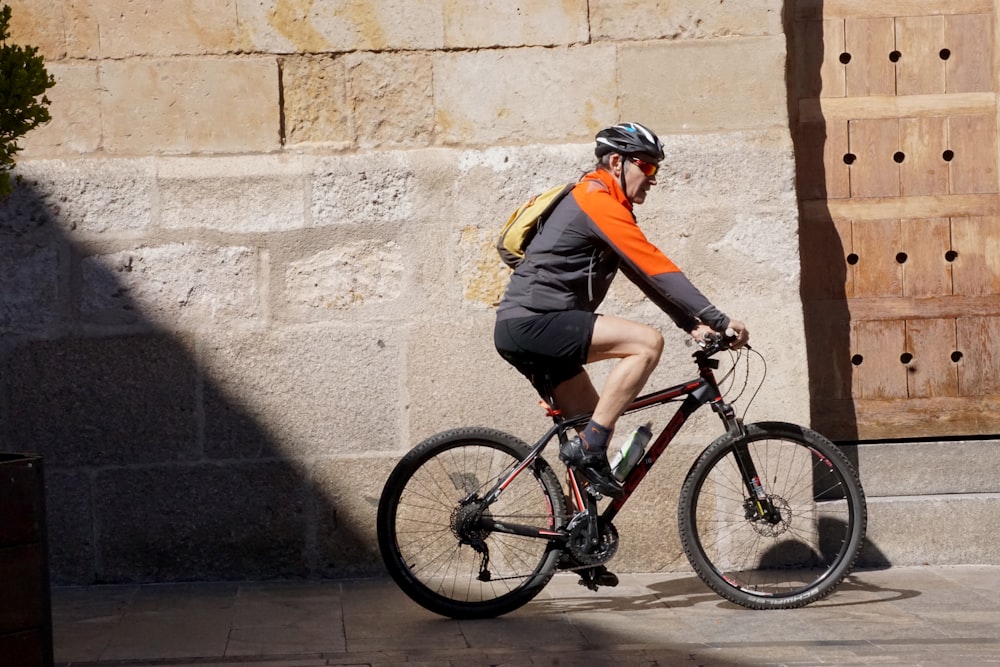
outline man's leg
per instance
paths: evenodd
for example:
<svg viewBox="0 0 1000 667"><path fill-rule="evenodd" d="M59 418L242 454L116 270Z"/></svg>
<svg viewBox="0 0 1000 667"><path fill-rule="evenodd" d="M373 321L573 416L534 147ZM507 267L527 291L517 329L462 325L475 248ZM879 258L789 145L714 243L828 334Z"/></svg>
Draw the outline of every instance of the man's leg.
<svg viewBox="0 0 1000 667"><path fill-rule="evenodd" d="M599 396L587 372L584 370L568 380L561 383L553 390L555 405L565 417L570 418L594 411L599 401Z"/></svg>
<svg viewBox="0 0 1000 667"><path fill-rule="evenodd" d="M601 316L596 319L587 362L616 358L621 359L610 372L594 411L593 420L611 429L627 406L633 401L644 386L659 360L663 349L663 338L659 331L644 324L612 316Z"/></svg>
<svg viewBox="0 0 1000 667"><path fill-rule="evenodd" d="M620 360L612 370L597 401L590 421L580 433L579 438L569 442L561 449L560 458L583 472L599 491L613 497L621 497L624 491L612 474L607 457L608 442L618 419L626 407L639 393L659 360L663 344L662 334L646 325L615 317L601 316L595 320L587 362L616 358ZM593 401L593 387L585 373L581 373L570 380L561 384L556 396L567 395L574 389L579 392L574 407Z"/></svg>

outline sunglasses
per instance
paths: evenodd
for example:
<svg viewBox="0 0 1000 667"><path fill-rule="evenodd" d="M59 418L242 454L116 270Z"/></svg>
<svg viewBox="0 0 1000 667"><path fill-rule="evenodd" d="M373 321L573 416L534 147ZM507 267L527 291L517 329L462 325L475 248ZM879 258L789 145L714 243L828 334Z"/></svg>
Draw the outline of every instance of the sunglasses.
<svg viewBox="0 0 1000 667"><path fill-rule="evenodd" d="M657 173L659 169L659 165L657 164L646 162L634 157L630 157L629 161L636 165L644 175L646 178L653 178Z"/></svg>

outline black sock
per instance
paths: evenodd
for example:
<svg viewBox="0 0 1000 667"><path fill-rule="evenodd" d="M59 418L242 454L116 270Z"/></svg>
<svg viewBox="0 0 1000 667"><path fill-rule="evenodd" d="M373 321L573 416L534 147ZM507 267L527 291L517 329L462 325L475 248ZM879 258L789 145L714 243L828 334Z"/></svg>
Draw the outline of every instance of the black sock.
<svg viewBox="0 0 1000 667"><path fill-rule="evenodd" d="M580 437L585 451L595 453L602 452L606 452L609 440L612 434L612 430L592 420L580 434Z"/></svg>

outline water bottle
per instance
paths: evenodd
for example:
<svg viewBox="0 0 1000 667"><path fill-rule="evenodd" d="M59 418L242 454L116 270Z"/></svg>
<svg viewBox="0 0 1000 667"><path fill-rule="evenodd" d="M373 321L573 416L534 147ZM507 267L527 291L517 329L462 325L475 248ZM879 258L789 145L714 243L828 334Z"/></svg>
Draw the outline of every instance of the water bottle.
<svg viewBox="0 0 1000 667"><path fill-rule="evenodd" d="M652 436L650 421L634 430L610 462L614 477L619 481L623 481L628 474L645 453L645 448Z"/></svg>

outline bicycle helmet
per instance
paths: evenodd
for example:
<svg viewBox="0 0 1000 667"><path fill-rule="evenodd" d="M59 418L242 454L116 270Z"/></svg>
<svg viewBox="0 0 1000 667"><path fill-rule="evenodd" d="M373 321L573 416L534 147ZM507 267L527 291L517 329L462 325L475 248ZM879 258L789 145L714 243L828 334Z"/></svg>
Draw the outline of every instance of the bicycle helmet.
<svg viewBox="0 0 1000 667"><path fill-rule="evenodd" d="M657 162L664 158L663 144L653 132L641 124L628 122L619 124L600 130L595 137L596 141L595 155L598 159L610 153L619 153L625 155L636 155L640 154L655 158Z"/></svg>

